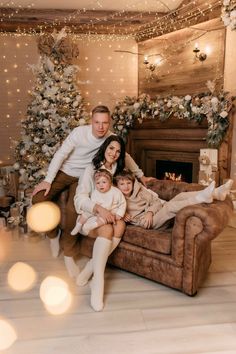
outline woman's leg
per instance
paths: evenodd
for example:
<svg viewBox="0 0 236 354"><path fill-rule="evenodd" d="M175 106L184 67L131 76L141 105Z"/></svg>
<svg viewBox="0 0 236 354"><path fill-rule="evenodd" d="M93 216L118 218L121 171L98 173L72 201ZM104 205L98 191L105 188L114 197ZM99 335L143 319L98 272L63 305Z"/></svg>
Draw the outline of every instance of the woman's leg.
<svg viewBox="0 0 236 354"><path fill-rule="evenodd" d="M119 244L124 233L126 225L124 221L123 220L119 220L116 224L117 225L113 225L114 234L112 238L112 242L109 256ZM79 286L84 286L87 284L93 273L93 262L91 258L78 276L76 280L76 284Z"/></svg>
<svg viewBox="0 0 236 354"><path fill-rule="evenodd" d="M112 242L113 233L114 233L112 224L108 224L98 228L92 232L92 237L96 237L93 248L92 258L93 270L94 275L91 284L91 304L92 308L96 311L101 311L103 308L104 284L104 273L108 257L109 256Z"/></svg>

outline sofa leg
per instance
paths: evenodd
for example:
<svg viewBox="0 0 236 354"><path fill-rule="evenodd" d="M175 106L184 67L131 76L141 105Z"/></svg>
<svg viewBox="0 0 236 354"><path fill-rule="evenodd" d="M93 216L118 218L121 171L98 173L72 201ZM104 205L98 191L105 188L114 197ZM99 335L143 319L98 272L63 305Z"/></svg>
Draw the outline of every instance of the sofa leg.
<svg viewBox="0 0 236 354"><path fill-rule="evenodd" d="M194 292L196 293L190 294L186 294L190 297L193 297L197 295L198 291Z"/></svg>

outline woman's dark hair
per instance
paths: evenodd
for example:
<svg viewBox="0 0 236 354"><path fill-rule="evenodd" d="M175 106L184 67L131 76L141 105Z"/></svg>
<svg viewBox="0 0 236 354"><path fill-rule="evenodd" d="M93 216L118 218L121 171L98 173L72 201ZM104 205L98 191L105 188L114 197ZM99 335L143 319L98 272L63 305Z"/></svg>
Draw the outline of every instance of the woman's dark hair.
<svg viewBox="0 0 236 354"><path fill-rule="evenodd" d="M109 144L114 141L118 142L120 145L120 155L117 161L116 160L117 166L115 174L119 173L120 172L124 169L125 163L125 144L123 140L120 136L114 135L110 135L104 142L100 147L96 154L95 155L92 161L93 165L94 165L95 169L99 169L104 161L105 159L105 152Z"/></svg>

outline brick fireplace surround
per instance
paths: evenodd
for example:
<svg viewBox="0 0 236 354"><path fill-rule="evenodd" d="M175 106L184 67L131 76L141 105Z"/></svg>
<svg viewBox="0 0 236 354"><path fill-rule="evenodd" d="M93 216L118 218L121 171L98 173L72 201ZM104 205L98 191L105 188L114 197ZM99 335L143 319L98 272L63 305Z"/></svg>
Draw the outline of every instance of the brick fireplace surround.
<svg viewBox="0 0 236 354"><path fill-rule="evenodd" d="M137 123L129 132L128 145L128 151L143 170L146 176L151 176L156 177L156 160L162 160L184 162L188 162L192 164L192 182L198 182L199 163L199 159L200 148L207 148L206 138L207 134L207 122L205 121L200 124L189 121L172 118L165 122L150 119L145 121L141 124ZM219 183L222 183L224 179L229 178L230 174L231 150L231 142L232 138L231 133L232 129L229 129L226 137L218 150Z"/></svg>

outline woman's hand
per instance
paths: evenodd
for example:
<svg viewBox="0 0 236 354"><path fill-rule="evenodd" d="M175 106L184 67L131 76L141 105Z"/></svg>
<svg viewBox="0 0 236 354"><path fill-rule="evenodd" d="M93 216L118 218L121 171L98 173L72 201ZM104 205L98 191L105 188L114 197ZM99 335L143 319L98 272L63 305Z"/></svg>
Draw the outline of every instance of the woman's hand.
<svg viewBox="0 0 236 354"><path fill-rule="evenodd" d="M115 225L116 221L116 218L114 214L113 214L105 208L97 204L96 204L94 209L95 213L105 220L106 223L114 223Z"/></svg>
<svg viewBox="0 0 236 354"><path fill-rule="evenodd" d="M51 188L51 183L44 181L42 181L42 182L36 185L32 193L32 197L33 196L39 192L43 190L45 190L44 196L48 195L49 192Z"/></svg>
<svg viewBox="0 0 236 354"><path fill-rule="evenodd" d="M149 182L155 179L154 177L149 177L143 176L139 179L142 184L146 187L148 182Z"/></svg>
<svg viewBox="0 0 236 354"><path fill-rule="evenodd" d="M131 220L131 215L127 213L126 212L123 218L124 221L126 222L130 222Z"/></svg>
<svg viewBox="0 0 236 354"><path fill-rule="evenodd" d="M150 212L148 212L142 217L141 224L144 228L148 229L152 228L153 222L153 213L149 211Z"/></svg>

